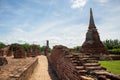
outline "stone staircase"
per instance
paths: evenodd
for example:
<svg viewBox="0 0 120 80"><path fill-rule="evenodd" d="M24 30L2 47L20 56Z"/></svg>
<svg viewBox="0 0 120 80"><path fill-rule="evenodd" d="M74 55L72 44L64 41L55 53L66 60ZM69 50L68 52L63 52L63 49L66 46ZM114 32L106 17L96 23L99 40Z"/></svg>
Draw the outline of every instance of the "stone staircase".
<svg viewBox="0 0 120 80"><path fill-rule="evenodd" d="M71 61L73 65L74 65L76 70L78 71L76 72L80 75L80 79L81 78L84 80L120 80L120 76L118 76L107 71L106 68L102 67L100 63L99 64L97 58L89 56L85 56L84 54L84 56L76 55L72 55L68 57ZM87 76L91 76L92 77L87 77Z"/></svg>
<svg viewBox="0 0 120 80"><path fill-rule="evenodd" d="M69 54L69 52L67 48L63 46L59 45L61 46L55 46L52 51L50 57L49 55L48 59L52 65L58 76L60 80L120 80L120 76L118 75L113 74L107 71L106 68L102 67L100 64L99 62L98 64L98 59L97 57L84 54L81 53L77 54Z"/></svg>

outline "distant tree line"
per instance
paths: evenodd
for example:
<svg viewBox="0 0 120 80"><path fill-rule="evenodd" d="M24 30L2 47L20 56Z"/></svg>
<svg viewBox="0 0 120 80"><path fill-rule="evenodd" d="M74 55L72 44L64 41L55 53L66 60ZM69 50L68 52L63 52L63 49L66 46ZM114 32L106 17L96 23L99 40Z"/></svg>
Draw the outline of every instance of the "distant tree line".
<svg viewBox="0 0 120 80"><path fill-rule="evenodd" d="M120 41L117 39L113 40L109 39L111 40L107 40L103 41L103 43L108 50L113 49L119 49L120 47Z"/></svg>
<svg viewBox="0 0 120 80"><path fill-rule="evenodd" d="M6 45L2 42L0 42L0 49L6 47Z"/></svg>
<svg viewBox="0 0 120 80"><path fill-rule="evenodd" d="M114 54L120 54L120 40L116 39L115 40L109 39L111 40L107 40L103 41L103 43L105 47L108 51L109 53ZM73 48L72 52L80 52L80 50L81 46L77 46Z"/></svg>
<svg viewBox="0 0 120 80"><path fill-rule="evenodd" d="M115 40L109 39L111 40L107 40L103 41L103 43L105 47L108 51L109 53L114 54L120 54L120 40L116 39ZM31 44L27 43L22 44L16 43L12 43L14 44L11 44L13 52L15 50L17 45L19 45L24 46L22 47L26 50L24 51L28 51L28 47L29 48ZM73 48L72 52L80 52L80 50L81 46L77 46ZM44 51L46 47L47 46L43 46L37 45L40 49L41 52L45 52ZM5 47L8 45L6 45L2 42L0 42L0 49ZM50 53L51 49L51 48L48 49Z"/></svg>
<svg viewBox="0 0 120 80"><path fill-rule="evenodd" d="M26 52L28 52L29 48L31 45L32 44L26 43L22 44L16 43L10 44L11 47L9 48L13 51L17 50L16 49L16 45L17 46L19 45L23 47ZM42 46L35 44L33 44L39 47L41 53L43 53L46 47L47 46ZM5 47L9 45L6 45L2 42L0 42L0 49ZM50 46L48 50L50 53L51 49Z"/></svg>
<svg viewBox="0 0 120 80"><path fill-rule="evenodd" d="M109 53L114 54L120 54L120 40L117 39L113 40L109 39L111 40L107 40L103 41L104 46L105 46Z"/></svg>

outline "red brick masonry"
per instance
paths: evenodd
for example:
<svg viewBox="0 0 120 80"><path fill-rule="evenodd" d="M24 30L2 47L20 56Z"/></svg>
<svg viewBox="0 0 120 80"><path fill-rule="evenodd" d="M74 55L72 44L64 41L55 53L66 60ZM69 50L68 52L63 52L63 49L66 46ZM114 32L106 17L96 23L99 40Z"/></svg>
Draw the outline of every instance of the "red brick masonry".
<svg viewBox="0 0 120 80"><path fill-rule="evenodd" d="M100 79L105 80L109 79L112 80L120 80L120 76L116 75L113 74L109 72L99 64L97 59L93 57L91 57L81 53L78 55L70 55L69 50L68 48L64 46L58 45L59 46L54 46L53 50L52 50L51 54L48 58L53 67L57 74L60 79L61 80L94 80L98 79L96 80L102 80Z"/></svg>

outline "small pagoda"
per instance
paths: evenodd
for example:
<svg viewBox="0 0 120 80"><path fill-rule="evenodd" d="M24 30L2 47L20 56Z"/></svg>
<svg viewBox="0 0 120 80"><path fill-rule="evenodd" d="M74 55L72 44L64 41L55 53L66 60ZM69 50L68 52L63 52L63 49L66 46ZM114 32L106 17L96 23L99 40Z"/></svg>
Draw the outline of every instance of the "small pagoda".
<svg viewBox="0 0 120 80"><path fill-rule="evenodd" d="M98 55L99 54L103 55L101 54L107 54L107 51L104 46L100 39L99 34L97 30L95 25L93 16L92 12L92 8L90 8L90 18L88 30L86 34L86 38L85 41L82 46L80 50L81 53L94 54Z"/></svg>

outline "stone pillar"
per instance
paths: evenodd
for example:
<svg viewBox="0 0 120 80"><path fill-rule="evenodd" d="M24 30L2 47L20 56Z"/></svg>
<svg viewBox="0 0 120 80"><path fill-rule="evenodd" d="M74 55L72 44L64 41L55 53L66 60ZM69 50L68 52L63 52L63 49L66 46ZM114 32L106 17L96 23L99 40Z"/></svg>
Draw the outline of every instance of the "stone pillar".
<svg viewBox="0 0 120 80"><path fill-rule="evenodd" d="M44 53L47 57L49 50L49 40L47 40L46 42L45 51L44 49Z"/></svg>

